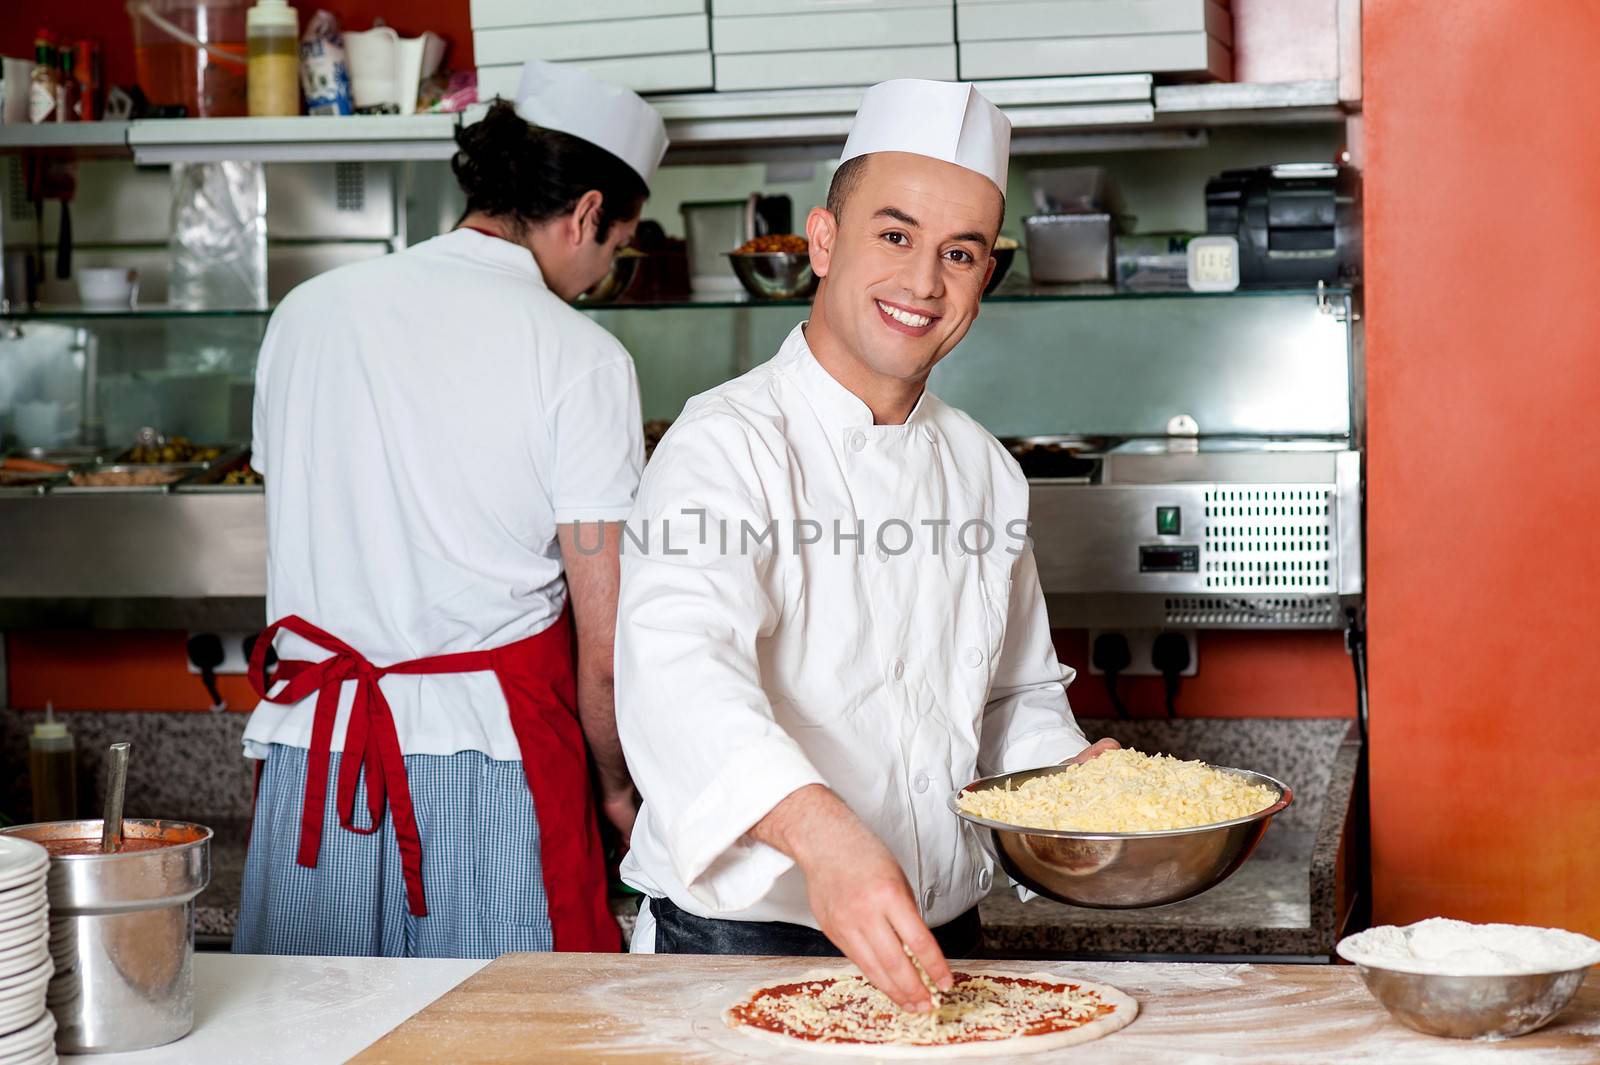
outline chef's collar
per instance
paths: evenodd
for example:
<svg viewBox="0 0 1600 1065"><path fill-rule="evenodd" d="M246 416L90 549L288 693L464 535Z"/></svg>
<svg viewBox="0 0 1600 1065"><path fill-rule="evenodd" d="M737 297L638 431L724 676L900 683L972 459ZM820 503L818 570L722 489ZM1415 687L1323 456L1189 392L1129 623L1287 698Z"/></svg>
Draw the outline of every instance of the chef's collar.
<svg viewBox="0 0 1600 1065"><path fill-rule="evenodd" d="M817 360L804 335L804 322L794 328L780 349L778 358L790 366L801 388L823 419L833 427L873 429L892 432L916 425L927 401L928 392L925 386L906 422L896 425L878 425L869 406L841 383Z"/></svg>
<svg viewBox="0 0 1600 1065"><path fill-rule="evenodd" d="M490 261L527 275L542 287L546 284L536 260L531 251L524 245L488 233L480 229L463 227L452 230L438 239L452 242L461 253L477 259Z"/></svg>

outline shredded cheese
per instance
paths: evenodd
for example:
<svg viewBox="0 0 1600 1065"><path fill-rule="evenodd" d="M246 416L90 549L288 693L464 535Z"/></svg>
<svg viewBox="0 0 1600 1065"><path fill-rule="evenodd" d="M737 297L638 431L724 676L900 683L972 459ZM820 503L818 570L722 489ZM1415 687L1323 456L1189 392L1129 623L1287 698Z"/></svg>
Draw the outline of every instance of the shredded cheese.
<svg viewBox="0 0 1600 1065"><path fill-rule="evenodd" d="M1184 761L1165 755L1151 756L1132 749L1115 749L1080 764L1030 780L1013 789L994 788L962 793L958 799L961 811L983 819L1022 827L1070 831L1115 832L1159 831L1196 827L1251 815L1277 802L1280 796L1276 788L1254 784L1196 761Z"/></svg>

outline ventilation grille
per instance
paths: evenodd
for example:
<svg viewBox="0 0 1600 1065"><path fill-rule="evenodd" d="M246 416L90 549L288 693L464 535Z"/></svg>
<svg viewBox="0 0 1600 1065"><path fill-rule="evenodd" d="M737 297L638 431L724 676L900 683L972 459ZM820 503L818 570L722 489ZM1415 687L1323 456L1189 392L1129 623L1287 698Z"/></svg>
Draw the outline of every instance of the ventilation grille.
<svg viewBox="0 0 1600 1065"><path fill-rule="evenodd" d="M1179 596L1166 598L1165 603L1166 625L1173 626L1284 627L1336 627L1340 618L1338 599L1332 596L1274 597Z"/></svg>
<svg viewBox="0 0 1600 1065"><path fill-rule="evenodd" d="M361 212L365 206L365 175L364 164L357 162L340 162L335 164L335 178L336 210L343 212Z"/></svg>
<svg viewBox="0 0 1600 1065"><path fill-rule="evenodd" d="M1204 560L1202 568L1205 587L1226 590L1314 592L1334 588L1336 557L1331 514L1333 491L1329 486L1286 486L1269 488L1217 489L1204 492Z"/></svg>
<svg viewBox="0 0 1600 1065"><path fill-rule="evenodd" d="M24 177L24 167L21 158L0 159L0 165L4 165L7 171L7 184L6 195L9 219L18 222L33 219L33 209L28 197Z"/></svg>

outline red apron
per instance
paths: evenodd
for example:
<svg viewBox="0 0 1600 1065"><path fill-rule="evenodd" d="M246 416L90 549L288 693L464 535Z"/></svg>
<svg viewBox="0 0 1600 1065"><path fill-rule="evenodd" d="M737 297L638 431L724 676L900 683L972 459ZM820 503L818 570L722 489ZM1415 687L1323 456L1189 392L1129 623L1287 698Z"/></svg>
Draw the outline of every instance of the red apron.
<svg viewBox="0 0 1600 1065"><path fill-rule="evenodd" d="M357 685L337 777L337 802L341 826L355 833L370 834L379 830L387 804L399 846L410 914L427 916L421 869L421 844L394 719L378 680L388 674L429 675L492 671L504 692L539 824L542 868L556 951L618 951L621 934L608 909L605 867L589 782L586 749L576 709L571 633L565 610L555 623L532 637L494 649L436 656L380 667L334 636L293 614L271 624L254 645L248 676L258 696L273 703L291 704L317 693L307 771L297 864L314 869L317 865L333 735L341 687L348 680ZM281 628L331 652L322 662L281 660L275 678L266 678L265 653ZM364 764L369 825L355 824L355 789ZM277 695L267 694L277 682L288 682Z"/></svg>

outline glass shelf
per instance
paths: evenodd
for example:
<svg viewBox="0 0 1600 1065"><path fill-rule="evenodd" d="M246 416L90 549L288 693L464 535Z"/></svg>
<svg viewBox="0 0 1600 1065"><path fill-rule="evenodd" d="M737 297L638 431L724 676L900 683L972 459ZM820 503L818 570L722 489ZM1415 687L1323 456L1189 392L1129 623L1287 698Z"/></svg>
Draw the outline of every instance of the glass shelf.
<svg viewBox="0 0 1600 1065"><path fill-rule="evenodd" d="M476 119L483 107L475 104L469 114L151 119L34 125L0 125L0 154L37 152L85 157L130 156L142 165L231 159L273 162L448 160L456 150L454 136L459 123ZM1155 86L1149 74L984 81L978 86L1012 117L1014 143L1065 132L1099 133L1108 129L1164 136L1173 124L1193 128L1251 123L1336 123L1348 114L1336 80ZM689 150L706 149L753 161L774 158L774 150L797 145L834 145L844 142L862 88L675 94L652 98L666 120L673 150L669 163Z"/></svg>
<svg viewBox="0 0 1600 1065"><path fill-rule="evenodd" d="M0 320L31 321L117 320L138 319L218 319L264 317L272 312L273 308L220 308L190 309L165 305L147 305L127 307L42 306L23 310L12 310L0 315Z"/></svg>
<svg viewBox="0 0 1600 1065"><path fill-rule="evenodd" d="M1318 297L1318 287L1301 285L1272 288L1243 288L1229 292L1131 290L1096 284L1035 287L1028 286L1006 287L984 298L984 303L1046 303L1083 300L1106 301L1247 299L1251 298ZM62 306L46 306L0 315L2 319L48 321L186 318L244 318L269 316L274 308L187 309L163 305L122 308L97 308ZM744 293L694 293L686 298L646 302L576 303L578 310L596 312L689 309L735 309L809 306L811 299L775 300L756 300ZM1326 287L1319 291L1328 298L1339 298L1352 293L1350 287Z"/></svg>
<svg viewBox="0 0 1600 1065"><path fill-rule="evenodd" d="M1275 298L1301 296L1316 298L1320 293L1316 286L1298 285L1285 287L1240 289L1228 292L1196 292L1185 290L1168 291L1119 289L1113 286L1097 284L1005 287L983 298L985 303L1046 303L1080 300L1119 300ZM577 303L578 309L587 311L658 310L692 308L729 308L802 307L810 305L810 298L786 300L756 300L743 293L702 293L682 299L644 302ZM1319 291L1328 298L1338 298L1351 293L1350 287L1325 287Z"/></svg>

